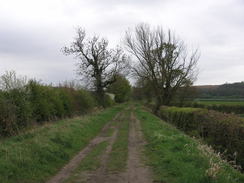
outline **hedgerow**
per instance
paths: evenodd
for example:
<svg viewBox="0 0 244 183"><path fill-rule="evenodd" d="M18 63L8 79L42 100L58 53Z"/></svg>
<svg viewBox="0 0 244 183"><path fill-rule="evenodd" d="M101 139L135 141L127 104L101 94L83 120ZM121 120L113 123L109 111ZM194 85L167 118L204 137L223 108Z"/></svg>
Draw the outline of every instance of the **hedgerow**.
<svg viewBox="0 0 244 183"><path fill-rule="evenodd" d="M47 121L55 120L82 114L86 113L97 105L96 99L91 92L81 89L77 90L73 88L63 87L56 87L45 85L31 79L25 86L19 88L15 88L6 90L0 90L0 136L9 136L17 134L20 130L26 128L30 126L34 123L38 123L40 124Z"/></svg>
<svg viewBox="0 0 244 183"><path fill-rule="evenodd" d="M173 127L173 125L166 123L147 111L143 110L138 106L136 109L136 115L141 123L142 131L147 142L145 148L144 152L147 158L145 158L146 162L152 169L154 182L186 183L242 183L244 180L244 175L232 168L226 161L222 160L220 155L216 153L212 148L199 140L191 138L179 130ZM184 112L190 112L191 109L184 109ZM179 111L175 107L174 110Z"/></svg>
<svg viewBox="0 0 244 183"><path fill-rule="evenodd" d="M173 124L190 135L203 138L207 143L211 145L219 152L223 153L227 159L236 161L236 163L244 167L244 120L236 115L230 114L221 113L216 111L204 109L196 108L190 108L168 107L163 106L158 113L160 117Z"/></svg>

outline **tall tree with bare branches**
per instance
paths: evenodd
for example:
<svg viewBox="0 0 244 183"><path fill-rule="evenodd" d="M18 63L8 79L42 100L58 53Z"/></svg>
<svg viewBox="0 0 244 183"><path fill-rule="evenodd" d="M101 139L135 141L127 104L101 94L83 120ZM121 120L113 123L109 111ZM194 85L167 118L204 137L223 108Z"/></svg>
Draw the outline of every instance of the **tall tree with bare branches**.
<svg viewBox="0 0 244 183"><path fill-rule="evenodd" d="M88 82L89 86L92 86L95 90L97 94L98 98L102 105L104 105L104 96L105 94L104 89L113 83L116 79L116 75L121 72L126 68L127 57L119 47L115 49L109 49L107 40L98 36L94 36L90 38L87 38L85 30L81 28L77 28L77 35L73 43L68 47L64 47L63 50L64 54L68 55L72 54L75 55L75 58L79 59L78 65L78 74L84 79Z"/></svg>
<svg viewBox="0 0 244 183"><path fill-rule="evenodd" d="M152 85L156 99L156 111L159 109L160 105L169 105L180 87L186 86L193 83L196 77L197 73L196 67L199 56L197 49L191 53L189 53L183 41L175 37L170 30L166 34L161 27L153 29L147 24L140 24L132 31L126 31L125 43L128 50L137 60L138 62L133 66L133 70L137 77L146 79L150 81Z"/></svg>

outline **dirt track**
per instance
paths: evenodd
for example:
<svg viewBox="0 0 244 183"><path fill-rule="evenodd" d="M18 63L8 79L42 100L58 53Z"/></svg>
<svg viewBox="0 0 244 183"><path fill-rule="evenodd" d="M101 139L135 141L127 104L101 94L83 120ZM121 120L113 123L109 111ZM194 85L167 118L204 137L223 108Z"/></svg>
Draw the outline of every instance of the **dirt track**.
<svg viewBox="0 0 244 183"><path fill-rule="evenodd" d="M100 161L100 167L94 171L86 172L80 172L79 179L71 182L103 183L148 183L152 182L152 178L150 169L144 165L143 160L143 146L145 143L140 126L140 122L136 118L132 111L129 120L129 125L128 148L128 155L126 169L125 171L117 172L112 172L108 171L108 161L110 157L110 153L113 145L117 137L118 131L122 122L123 111L115 116L115 118L104 127L100 134L96 137L79 153L65 166L61 169L59 173L49 180L47 183L57 183L70 182L66 180L71 176L73 171L78 167L83 158L85 158L94 147L98 144L103 141L108 141L108 145L105 151L101 156ZM104 135L109 128L114 128L113 134L109 138Z"/></svg>

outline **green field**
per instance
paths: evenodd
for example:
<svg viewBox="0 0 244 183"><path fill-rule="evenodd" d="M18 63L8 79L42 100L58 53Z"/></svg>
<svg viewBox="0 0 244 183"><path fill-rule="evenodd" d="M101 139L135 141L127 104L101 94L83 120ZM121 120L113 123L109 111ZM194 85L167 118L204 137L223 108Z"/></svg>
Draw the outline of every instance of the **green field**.
<svg viewBox="0 0 244 183"><path fill-rule="evenodd" d="M244 105L244 101L240 100L239 101L227 100L197 100L196 102L200 104L211 105Z"/></svg>
<svg viewBox="0 0 244 183"><path fill-rule="evenodd" d="M208 99L202 100L204 99L198 99L192 102L186 102L184 105L188 107L206 108L211 110L215 110L221 112L228 113L232 113L240 115L240 114L244 114L244 101L239 99L240 100L231 100L225 99L217 100L211 99L213 100Z"/></svg>

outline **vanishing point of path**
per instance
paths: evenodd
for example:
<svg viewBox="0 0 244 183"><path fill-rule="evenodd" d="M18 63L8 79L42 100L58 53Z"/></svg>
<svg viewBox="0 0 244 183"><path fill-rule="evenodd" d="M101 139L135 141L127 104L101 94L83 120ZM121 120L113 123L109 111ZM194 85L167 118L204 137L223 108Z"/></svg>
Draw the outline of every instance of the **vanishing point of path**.
<svg viewBox="0 0 244 183"><path fill-rule="evenodd" d="M135 116L132 108L128 108L116 115L112 121L108 122L97 137L96 137L65 166L58 172L58 174L51 178L47 183L93 183L152 183L152 174L150 168L145 165L143 154L143 147L145 143L142 132L141 133L140 121ZM104 149L99 148L103 142L107 144Z"/></svg>

